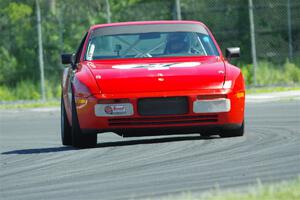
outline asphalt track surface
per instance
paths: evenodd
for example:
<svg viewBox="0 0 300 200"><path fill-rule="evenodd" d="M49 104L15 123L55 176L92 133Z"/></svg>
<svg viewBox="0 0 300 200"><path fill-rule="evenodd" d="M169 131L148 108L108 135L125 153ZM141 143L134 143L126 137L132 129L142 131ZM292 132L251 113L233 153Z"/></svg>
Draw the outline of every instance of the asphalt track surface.
<svg viewBox="0 0 300 200"><path fill-rule="evenodd" d="M69 147L65 147L60 144L59 111L38 112L29 110L21 111L0 111L0 121L1 125L0 146L1 165L0 176L0 200L20 200L63 199L79 200L84 199L92 200L97 199L134 199L155 198L167 195L174 195L188 191L196 193L200 193L217 187L222 189L231 188L240 188L255 184L258 179L265 183L294 179L300 174L300 101L277 101L279 102L247 103L246 110L246 136L237 138L201 138L198 134L190 135L134 138L123 138L110 133L98 136L98 148L79 150Z"/></svg>

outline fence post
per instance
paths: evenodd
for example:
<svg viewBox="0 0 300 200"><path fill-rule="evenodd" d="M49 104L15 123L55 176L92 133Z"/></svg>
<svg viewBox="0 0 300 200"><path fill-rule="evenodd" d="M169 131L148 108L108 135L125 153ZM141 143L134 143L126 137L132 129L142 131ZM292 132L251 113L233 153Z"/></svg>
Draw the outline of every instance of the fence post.
<svg viewBox="0 0 300 200"><path fill-rule="evenodd" d="M64 51L64 16L63 14L65 9L65 5L64 4L58 9L58 13L57 17L58 21L59 33L60 39L59 37L60 45L60 53L62 54ZM64 65L60 62L61 69L64 69Z"/></svg>
<svg viewBox="0 0 300 200"><path fill-rule="evenodd" d="M182 20L181 11L181 9L180 0L175 0L176 6L176 12L177 20Z"/></svg>
<svg viewBox="0 0 300 200"><path fill-rule="evenodd" d="M42 97L41 100L44 101L46 100L45 89L44 71L44 67L43 52L42 38L41 23L41 16L40 9L39 0L36 0L37 22L37 27L38 39L38 43L39 61L40 75L41 89L41 93Z"/></svg>
<svg viewBox="0 0 300 200"><path fill-rule="evenodd" d="M256 77L257 63L256 45L255 36L254 18L253 15L253 4L252 0L249 0L248 3L249 3L248 8L249 6L249 16L250 26L251 44L252 59L253 65L253 82L254 86L257 85Z"/></svg>
<svg viewBox="0 0 300 200"><path fill-rule="evenodd" d="M111 23L111 16L110 5L109 0L107 0L105 1L106 5L106 11L107 19L107 23Z"/></svg>
<svg viewBox="0 0 300 200"><path fill-rule="evenodd" d="M290 0L287 0L287 10L288 20L287 18L288 22L288 35L289 51L289 60L291 61L293 57L293 53L292 38L291 22L291 9Z"/></svg>

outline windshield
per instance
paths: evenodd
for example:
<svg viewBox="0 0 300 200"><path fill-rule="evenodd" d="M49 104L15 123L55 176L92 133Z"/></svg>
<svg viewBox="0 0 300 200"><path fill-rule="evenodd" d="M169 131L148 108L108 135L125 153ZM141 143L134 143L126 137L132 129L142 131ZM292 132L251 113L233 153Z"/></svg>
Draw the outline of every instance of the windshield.
<svg viewBox="0 0 300 200"><path fill-rule="evenodd" d="M199 25L189 24L191 27L183 26L185 27L178 27L168 24L152 26L146 25L134 26L118 27L100 28L93 32L90 38L86 54L85 56L86 60L109 59L130 58L153 57L189 56L217 56L219 55L215 45L206 30ZM140 28L144 26L144 29ZM129 29L125 28L129 27Z"/></svg>

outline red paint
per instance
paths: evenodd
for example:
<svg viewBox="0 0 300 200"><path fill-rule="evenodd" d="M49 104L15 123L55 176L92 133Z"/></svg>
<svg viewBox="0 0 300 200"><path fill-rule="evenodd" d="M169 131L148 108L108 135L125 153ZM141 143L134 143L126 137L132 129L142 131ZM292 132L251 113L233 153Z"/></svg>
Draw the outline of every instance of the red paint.
<svg viewBox="0 0 300 200"><path fill-rule="evenodd" d="M149 22L134 22L118 23L95 25L90 28L80 56L80 61L74 76L78 80L74 82L74 88L75 98L85 98L89 102L84 106L77 107L78 117L81 129L102 129L106 130L118 128L119 129L127 128L176 127L235 124L241 124L244 119L244 97L237 97L237 92L245 92L245 84L240 69L227 62L213 36L206 26L200 22L192 21L153 21ZM169 57L159 58L138 58L107 60L85 61L84 56L91 31L102 27L113 26L153 24L160 24L162 23L193 23L206 28L216 46L220 56ZM154 97L173 97L176 96L186 96L189 100L189 113L181 116L191 117L204 115L206 114L196 114L192 112L193 101L203 98L208 99L226 97L231 100L231 111L224 113L214 113L218 115L218 122L212 122L190 123L191 122L163 125L146 125L110 126L107 120L115 118L122 118L143 119L148 117L138 115L137 109L137 102L139 98ZM95 104L103 102L125 102L133 103L134 115L129 117L96 117L94 109ZM183 62L197 62L200 64L190 67L176 67L165 70L162 69L150 70L146 68L124 69L113 68L117 65L136 64L146 65L172 63L181 63ZM65 70L63 77L63 96L67 111L68 118L71 124L71 110L67 94L68 90L69 78L71 74L71 70ZM224 81L232 81L231 88L223 88ZM172 116L156 116L154 121ZM85 86L90 93L86 92Z"/></svg>

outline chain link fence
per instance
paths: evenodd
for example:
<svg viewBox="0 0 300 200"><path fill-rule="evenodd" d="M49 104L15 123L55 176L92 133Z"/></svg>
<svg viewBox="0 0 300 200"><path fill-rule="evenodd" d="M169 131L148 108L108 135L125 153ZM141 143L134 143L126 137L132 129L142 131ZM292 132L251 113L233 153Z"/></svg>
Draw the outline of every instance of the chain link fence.
<svg viewBox="0 0 300 200"><path fill-rule="evenodd" d="M253 8L255 35L255 41L258 61L265 60L277 63L281 63L288 59L292 60L299 59L300 55L300 1L296 0L253 0ZM242 50L242 61L248 63L252 63L250 35L249 8L248 0L207 0L203 1L195 0L180 0L181 12L182 20L198 20L204 22L212 30L223 51L226 47L235 46L240 46ZM112 17L113 21L121 21L152 20L173 19L177 19L176 10L176 1L170 0L162 1L142 1L138 4L130 6L115 15L113 12Z"/></svg>

